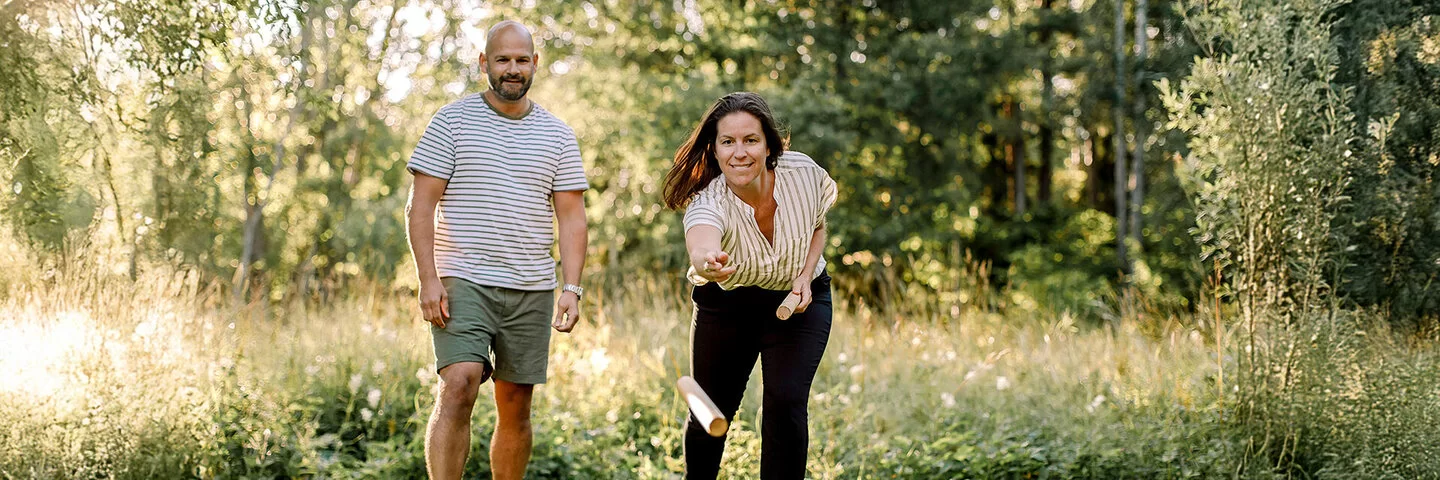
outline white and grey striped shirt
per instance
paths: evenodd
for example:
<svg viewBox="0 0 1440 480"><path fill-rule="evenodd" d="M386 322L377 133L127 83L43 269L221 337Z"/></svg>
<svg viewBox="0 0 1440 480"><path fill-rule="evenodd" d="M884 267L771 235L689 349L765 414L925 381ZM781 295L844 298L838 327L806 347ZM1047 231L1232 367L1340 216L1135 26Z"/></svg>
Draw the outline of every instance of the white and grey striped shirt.
<svg viewBox="0 0 1440 480"><path fill-rule="evenodd" d="M801 274L814 230L824 225L826 213L836 200L837 192L836 185L825 170L804 153L789 151L782 153L775 169L774 198L777 204L772 234L773 244L765 239L754 217L754 209L732 193L721 174L693 197L684 214L685 231L699 225L711 225L722 231L721 249L729 255L731 264L737 267L737 272L719 285L727 290L742 286L755 286L772 290L790 290L795 278ZM822 255L811 275L812 279L824 273L826 263ZM692 266L687 275L693 284L702 285L709 281L696 275Z"/></svg>
<svg viewBox="0 0 1440 480"><path fill-rule="evenodd" d="M407 170L449 181L437 208L435 239L435 263L440 277L457 277L482 285L533 291L553 290L556 286L555 261L551 253L554 242L553 192L583 190L589 188L573 129L534 102L531 111L517 119L500 115L479 92L442 107L432 119L407 163Z"/></svg>

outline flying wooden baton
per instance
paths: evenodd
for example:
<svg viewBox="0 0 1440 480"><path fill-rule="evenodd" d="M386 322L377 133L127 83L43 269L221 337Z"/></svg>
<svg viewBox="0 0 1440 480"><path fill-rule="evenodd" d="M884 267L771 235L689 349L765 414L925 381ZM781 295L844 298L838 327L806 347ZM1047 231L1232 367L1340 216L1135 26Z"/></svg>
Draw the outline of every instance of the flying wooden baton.
<svg viewBox="0 0 1440 480"><path fill-rule="evenodd" d="M679 390L685 398L690 410L695 417L711 436L716 437L723 436L728 429L728 423L714 403L691 376L681 376L678 381Z"/></svg>

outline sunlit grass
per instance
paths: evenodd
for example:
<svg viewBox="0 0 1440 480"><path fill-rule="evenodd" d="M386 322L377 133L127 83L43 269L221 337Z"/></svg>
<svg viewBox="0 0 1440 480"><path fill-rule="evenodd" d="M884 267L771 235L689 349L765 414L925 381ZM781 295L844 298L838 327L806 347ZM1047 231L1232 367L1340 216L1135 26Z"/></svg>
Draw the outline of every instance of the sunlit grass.
<svg viewBox="0 0 1440 480"><path fill-rule="evenodd" d="M0 391L0 473L17 478L236 476L243 474L389 478L422 476L421 435L436 384L426 326L417 320L411 295L371 286L349 289L330 301L227 307L221 294L187 274L160 270L135 280L79 272L12 286L0 306L4 375ZM1230 439L1215 431L1214 354L1198 332L1174 326L1156 338L1129 324L1116 331L1077 327L1067 315L1052 319L1016 319L982 311L942 317L905 317L901 308L856 307L839 298L832 336L811 394L811 471L814 478L873 478L1024 474L1052 470L1060 475L1165 473L1224 471L1223 465L1203 465L1233 455ZM677 478L680 471L684 402L674 390L674 379L688 372L689 298L677 280L649 278L593 288L580 328L552 343L550 382L536 391L536 478ZM725 466L732 479L758 476L759 375L757 371L732 431ZM477 413L471 468L482 469L492 419L486 386Z"/></svg>

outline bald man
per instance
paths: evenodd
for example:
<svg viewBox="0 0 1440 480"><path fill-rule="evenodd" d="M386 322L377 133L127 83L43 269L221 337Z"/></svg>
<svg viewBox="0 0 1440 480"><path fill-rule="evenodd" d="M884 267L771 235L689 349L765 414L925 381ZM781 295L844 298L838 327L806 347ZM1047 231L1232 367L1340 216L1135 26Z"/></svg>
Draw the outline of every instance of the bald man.
<svg viewBox="0 0 1440 480"><path fill-rule="evenodd" d="M582 194L588 187L574 130L527 97L539 60L528 28L508 20L490 28L479 62L491 88L442 107L432 118L406 166L415 178L407 210L409 239L420 282L419 301L422 318L430 324L440 387L426 432L425 456L431 479L461 479L469 450L471 412L481 384L493 377L497 420L490 451L493 479L522 479L533 447L530 414L533 386L546 382L550 329L569 333L579 319L580 280L588 238ZM557 224L563 287L556 279L555 262L550 253L554 242Z"/></svg>

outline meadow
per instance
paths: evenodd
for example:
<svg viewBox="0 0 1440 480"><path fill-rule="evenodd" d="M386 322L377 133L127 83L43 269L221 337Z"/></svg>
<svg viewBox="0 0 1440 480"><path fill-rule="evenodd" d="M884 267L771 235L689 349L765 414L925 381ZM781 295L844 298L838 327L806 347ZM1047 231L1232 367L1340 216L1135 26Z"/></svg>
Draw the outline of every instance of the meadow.
<svg viewBox="0 0 1440 480"><path fill-rule="evenodd" d="M61 270L12 272L0 308L0 371L0 478L423 478L423 430L436 386L427 334L408 291L378 284L352 286L334 298L277 304L261 301L235 307L218 287L182 270L154 268L134 281L81 265ZM956 311L937 305L863 305L838 296L836 324L812 393L810 474L814 478L1201 478L1233 475L1243 463L1247 439L1225 421L1216 351L1207 334L1176 321L1157 329L1127 320L1112 328L1086 327L1069 316L1022 318L977 309ZM673 382L687 371L690 305L678 279L652 278L597 286L587 302L585 319L575 333L554 337L549 383L537 390L531 478L678 478L682 468L681 423L686 412ZM758 476L758 372L731 430L724 466L730 479ZM486 386L476 410L470 470L483 479L494 407L486 403Z"/></svg>

